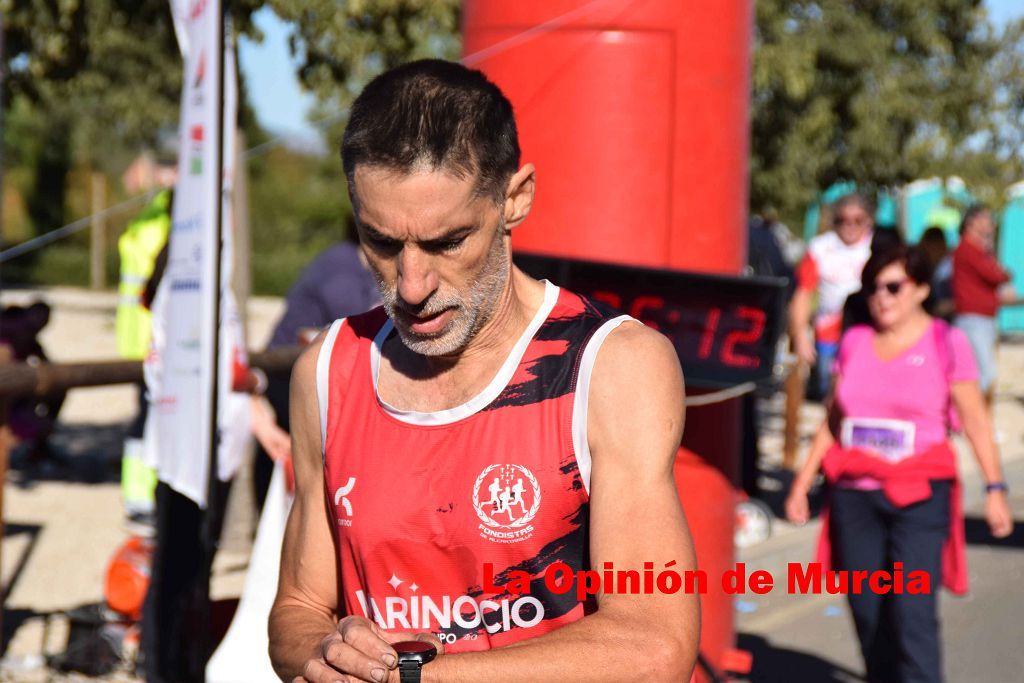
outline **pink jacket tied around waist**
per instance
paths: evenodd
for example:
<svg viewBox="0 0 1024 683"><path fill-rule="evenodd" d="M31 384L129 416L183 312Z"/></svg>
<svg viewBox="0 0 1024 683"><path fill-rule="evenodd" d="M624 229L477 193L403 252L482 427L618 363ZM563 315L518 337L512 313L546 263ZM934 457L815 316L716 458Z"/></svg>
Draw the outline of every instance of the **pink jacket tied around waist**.
<svg viewBox="0 0 1024 683"><path fill-rule="evenodd" d="M857 449L845 449L836 444L831 447L822 462L822 470L829 484L833 485L841 478L871 477L881 482L884 495L893 505L902 508L927 499L932 493L930 480L952 480L949 533L942 549L942 585L955 594L962 595L968 591L965 533L962 512L962 505L955 453L948 442L943 442L895 463L891 463L868 452ZM826 570L831 569L831 549L829 531L829 510L827 502L822 511L822 525L816 557Z"/></svg>

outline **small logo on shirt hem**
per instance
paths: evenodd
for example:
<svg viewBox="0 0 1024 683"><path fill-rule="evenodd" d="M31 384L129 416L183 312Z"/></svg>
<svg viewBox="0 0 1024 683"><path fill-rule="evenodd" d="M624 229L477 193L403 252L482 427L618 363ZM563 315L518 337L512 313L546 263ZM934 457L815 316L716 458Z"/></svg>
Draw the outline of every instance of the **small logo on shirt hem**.
<svg viewBox="0 0 1024 683"><path fill-rule="evenodd" d="M349 477L346 483L337 489L334 495L334 502L336 509L339 505L345 516L352 517L353 513L351 502L347 497L351 492L356 482L355 477ZM352 520L338 517L337 522L339 526L352 526Z"/></svg>

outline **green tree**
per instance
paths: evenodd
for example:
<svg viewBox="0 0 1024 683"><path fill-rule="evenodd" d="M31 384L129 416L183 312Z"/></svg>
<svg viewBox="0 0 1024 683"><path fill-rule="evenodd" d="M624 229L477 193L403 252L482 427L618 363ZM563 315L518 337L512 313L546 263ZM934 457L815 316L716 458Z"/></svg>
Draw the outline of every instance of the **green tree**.
<svg viewBox="0 0 1024 683"><path fill-rule="evenodd" d="M254 289L256 293L283 294L307 263L322 249L345 236L351 212L337 149L351 102L370 79L387 69L413 59L425 57L458 58L462 41L458 32L460 0L271 0L268 4L285 21L292 25L291 50L302 58L298 76L305 87L317 95L318 104L310 117L317 122L332 153L326 158L318 158L277 146L249 162Z"/></svg>
<svg viewBox="0 0 1024 683"><path fill-rule="evenodd" d="M329 121L324 127L328 141L338 140L346 119L344 115L354 98L366 83L381 72L410 60L428 57L458 59L461 46L459 27L461 0L315 0L270 0L269 4L280 17L294 25L295 31L290 41L293 53L302 55L303 59L299 72L300 81L318 96L319 106L313 115L315 119Z"/></svg>
<svg viewBox="0 0 1024 683"><path fill-rule="evenodd" d="M757 0L752 80L751 205L756 208L774 204L789 221L795 221L820 190L838 180L850 179L866 185L897 185L922 176L956 172L986 186L985 195L1020 173L1019 146L1012 152L1004 121L1018 119L1021 107L1019 83L1004 79L1020 76L1019 28L1000 34L989 25L981 0ZM1002 103L994 107L994 97L1002 89Z"/></svg>
<svg viewBox="0 0 1024 683"><path fill-rule="evenodd" d="M283 146L275 146L249 163L250 189L249 193L253 286L254 293L282 295L316 254L346 235L346 218L351 212L340 162L337 155L320 158L293 151Z"/></svg>
<svg viewBox="0 0 1024 683"><path fill-rule="evenodd" d="M0 11L4 12L5 78L3 88L5 111L14 114L18 135L5 130L4 141L8 159L27 207L28 221L37 232L55 228L68 220L65 195L72 167L102 171L116 177L142 148L155 148L175 135L182 84L182 65L168 0L0 0ZM258 39L249 17L264 0L230 0L234 25ZM252 114L240 116L251 138L257 138ZM248 113L243 93L242 111ZM26 124L18 126L18 114ZM28 163L28 170L16 167Z"/></svg>
<svg viewBox="0 0 1024 683"><path fill-rule="evenodd" d="M181 83L181 62L167 1L89 0L78 2L46 2L39 0L4 0L6 17L4 26L8 68L7 95L22 95L46 113L66 120L72 129L75 156L101 160L114 143L118 148L155 144L159 135L176 122Z"/></svg>

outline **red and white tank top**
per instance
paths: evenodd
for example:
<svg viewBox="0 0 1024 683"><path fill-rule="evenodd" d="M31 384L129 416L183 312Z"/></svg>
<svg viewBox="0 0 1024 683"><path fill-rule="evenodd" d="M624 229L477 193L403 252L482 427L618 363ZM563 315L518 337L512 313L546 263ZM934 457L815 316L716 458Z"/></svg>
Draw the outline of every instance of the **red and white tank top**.
<svg viewBox="0 0 1024 683"><path fill-rule="evenodd" d="M834 230L811 238L803 260L797 270L797 280L799 288L818 292L818 303L814 321L815 336L818 342L837 343L841 336L843 307L848 296L859 290L861 274L871 252L871 233L852 245L845 244Z"/></svg>
<svg viewBox="0 0 1024 683"><path fill-rule="evenodd" d="M598 349L608 334L624 320L601 305L545 282L545 300L495 377L481 393L456 408L428 413L398 410L380 400L376 388L381 349L394 327L381 308L332 324L318 357L317 380L326 485L339 557L343 614L367 616L386 629L428 631L438 634L450 652L488 649L543 634L582 617L594 608L590 601L579 602L574 590L560 594L546 589L543 572L555 562L565 562L574 572L588 568L588 513L591 460L586 438L588 385ZM526 571L531 579L529 592L510 588L511 570ZM493 590L485 592L484 563L493 565Z"/></svg>

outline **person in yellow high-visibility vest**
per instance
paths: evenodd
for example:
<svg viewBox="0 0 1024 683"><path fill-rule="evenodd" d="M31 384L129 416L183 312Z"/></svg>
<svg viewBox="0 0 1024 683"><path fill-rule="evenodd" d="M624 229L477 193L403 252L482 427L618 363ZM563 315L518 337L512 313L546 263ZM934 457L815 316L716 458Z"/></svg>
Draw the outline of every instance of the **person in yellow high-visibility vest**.
<svg viewBox="0 0 1024 683"><path fill-rule="evenodd" d="M168 239L171 221L170 212L172 190L163 190L132 220L118 241L121 267L116 325L117 351L122 358L142 360L148 351L151 332L151 314L142 301L142 295L153 270L156 257Z"/></svg>
<svg viewBox="0 0 1024 683"><path fill-rule="evenodd" d="M149 350L152 326L152 317L143 296L159 253L167 242L171 225L170 211L173 191L168 189L158 192L150 203L132 220L118 241L120 260L120 277L116 324L117 351L123 359L143 360ZM151 518L154 509L155 471L144 464L142 439L148 406L144 385L139 384L138 413L126 436L122 464L122 491L127 515L136 521Z"/></svg>

